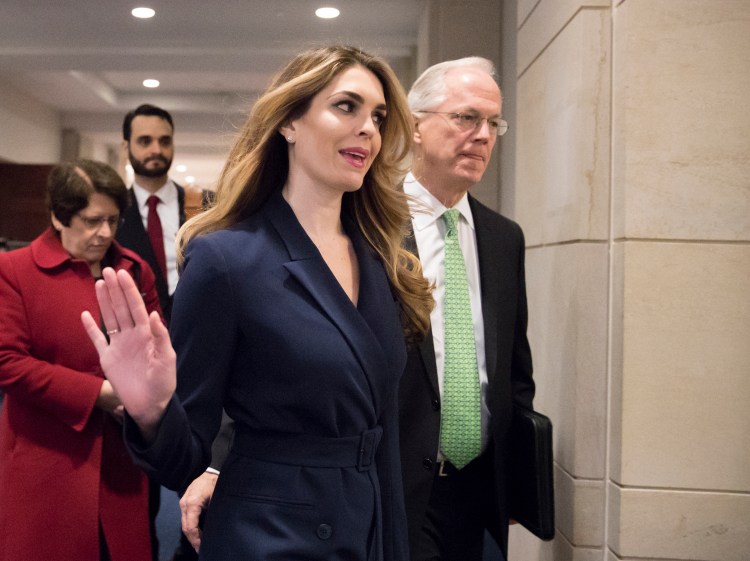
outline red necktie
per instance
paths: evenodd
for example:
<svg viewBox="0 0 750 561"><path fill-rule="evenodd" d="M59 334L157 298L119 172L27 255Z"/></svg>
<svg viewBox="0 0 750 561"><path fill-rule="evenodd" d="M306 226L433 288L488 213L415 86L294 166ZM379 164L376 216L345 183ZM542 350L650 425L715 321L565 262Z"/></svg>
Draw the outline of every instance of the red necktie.
<svg viewBox="0 0 750 561"><path fill-rule="evenodd" d="M152 195L148 197L147 202L149 208L147 219L147 229L149 240L155 255L157 264L161 270L162 275L165 280L167 279L166 268L166 259L164 245L163 232L160 218L155 207L162 201L157 196Z"/></svg>

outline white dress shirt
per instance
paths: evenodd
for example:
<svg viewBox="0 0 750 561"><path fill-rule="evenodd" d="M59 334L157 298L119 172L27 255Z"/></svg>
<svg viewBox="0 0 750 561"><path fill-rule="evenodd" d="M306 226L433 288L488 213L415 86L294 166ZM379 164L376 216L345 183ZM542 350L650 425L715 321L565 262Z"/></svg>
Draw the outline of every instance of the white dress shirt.
<svg viewBox="0 0 750 561"><path fill-rule="evenodd" d="M409 201L412 215L412 225L424 276L436 286L433 294L436 304L431 313L431 325L440 393L442 397L444 384L444 321L443 317L444 277L444 246L445 224L441 217L447 208L409 173L404 180L404 192L419 202ZM482 444L483 451L487 444L490 413L486 403L488 380L486 366L484 329L478 257L474 222L467 196L465 194L453 208L459 209L458 236L464 258L470 297L481 392Z"/></svg>
<svg viewBox="0 0 750 561"><path fill-rule="evenodd" d="M178 278L175 241L180 226L178 193L176 186L171 179L154 193L162 202L156 207L161 222L166 260L168 291L171 296L177 286ZM134 182L133 189L145 230L147 229L148 209L147 199L152 193L148 191Z"/></svg>

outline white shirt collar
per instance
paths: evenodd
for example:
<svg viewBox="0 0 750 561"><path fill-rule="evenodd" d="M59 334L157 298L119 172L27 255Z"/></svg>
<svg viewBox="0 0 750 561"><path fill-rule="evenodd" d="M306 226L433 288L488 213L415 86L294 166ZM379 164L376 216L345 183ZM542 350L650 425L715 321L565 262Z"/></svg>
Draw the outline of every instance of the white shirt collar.
<svg viewBox="0 0 750 561"><path fill-rule="evenodd" d="M448 209L413 176L410 171L404 179L404 192L415 199L410 201L410 205L412 213L412 221L414 229L420 231L429 226L439 219ZM461 214L468 225L474 230L474 224L467 193L465 193L453 208L458 209Z"/></svg>
<svg viewBox="0 0 750 561"><path fill-rule="evenodd" d="M166 183L154 193L165 205L169 206L177 201L178 196L176 186L172 180L168 179ZM134 180L133 185L133 189L138 203L141 207L147 205L146 201L152 193L139 185Z"/></svg>

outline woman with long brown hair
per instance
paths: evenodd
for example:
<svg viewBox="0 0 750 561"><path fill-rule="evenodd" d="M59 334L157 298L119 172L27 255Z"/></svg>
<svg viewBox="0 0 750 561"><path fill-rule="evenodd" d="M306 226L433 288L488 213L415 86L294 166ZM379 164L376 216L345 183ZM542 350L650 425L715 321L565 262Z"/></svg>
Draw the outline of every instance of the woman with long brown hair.
<svg viewBox="0 0 750 561"><path fill-rule="evenodd" d="M184 270L175 295L172 338L177 364L164 327L138 303L132 281L107 269L97 289L105 325L113 334L109 345L87 314L83 320L100 354L103 368L127 408L126 433L131 449L147 469L169 487L182 489L209 464L211 444L221 421L222 406L235 421L233 450L222 468L203 533L201 559L399 560L408 558L398 445L397 391L406 356L405 341L420 337L427 328L432 300L417 259L400 246L409 215L405 197L397 187L410 146L411 118L402 89L389 66L383 60L347 46L308 50L292 60L254 106L221 174L215 206L182 227L179 243L184 255Z"/></svg>

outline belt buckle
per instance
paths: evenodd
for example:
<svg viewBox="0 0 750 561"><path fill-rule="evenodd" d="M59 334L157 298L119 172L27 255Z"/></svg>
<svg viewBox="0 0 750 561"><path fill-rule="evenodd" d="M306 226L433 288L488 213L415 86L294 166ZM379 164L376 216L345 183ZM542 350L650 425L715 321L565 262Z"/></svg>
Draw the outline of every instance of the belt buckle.
<svg viewBox="0 0 750 561"><path fill-rule="evenodd" d="M438 478L439 477L446 477L450 474L446 471L445 470L445 466L446 462L447 461L443 460L439 462Z"/></svg>
<svg viewBox="0 0 750 561"><path fill-rule="evenodd" d="M376 428L367 430L361 433L358 450L356 467L358 471L365 471L369 470L375 459L375 455L382 432L381 426Z"/></svg>

